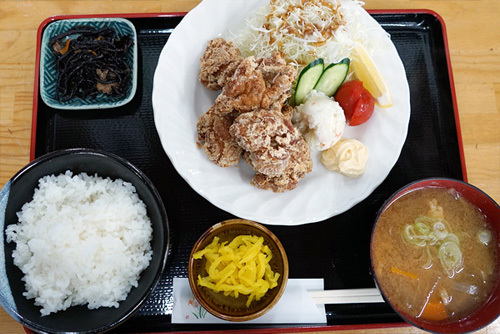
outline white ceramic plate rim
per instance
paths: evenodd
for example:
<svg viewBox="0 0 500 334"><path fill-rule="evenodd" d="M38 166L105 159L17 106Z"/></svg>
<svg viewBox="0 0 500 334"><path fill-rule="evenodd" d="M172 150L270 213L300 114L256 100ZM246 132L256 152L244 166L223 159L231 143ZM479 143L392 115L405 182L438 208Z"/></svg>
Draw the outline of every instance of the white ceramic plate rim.
<svg viewBox="0 0 500 334"><path fill-rule="evenodd" d="M272 225L296 225L321 221L344 212L366 198L382 183L396 163L406 139L410 115L409 89L404 67L395 47L390 41L384 49L374 53L373 58L385 78L393 97L394 107L384 109L377 107L371 119L361 126L347 127L343 137L358 139L366 145L370 154L365 174L358 178L351 178L326 170L320 161L318 152L312 152L314 170L304 178L294 190L279 194L255 188L249 184L254 171L242 161L235 167L222 168L209 161L202 149L197 146L196 122L199 116L208 110L218 93L206 90L197 79L200 58L209 40L219 36L232 26L236 26L255 9L267 2L266 0L251 1L239 0L205 0L187 14L171 35L160 55L154 78L152 99L156 126L163 148L177 171L193 189L216 206L238 217ZM366 11L362 10L367 25L374 29L383 29Z"/></svg>

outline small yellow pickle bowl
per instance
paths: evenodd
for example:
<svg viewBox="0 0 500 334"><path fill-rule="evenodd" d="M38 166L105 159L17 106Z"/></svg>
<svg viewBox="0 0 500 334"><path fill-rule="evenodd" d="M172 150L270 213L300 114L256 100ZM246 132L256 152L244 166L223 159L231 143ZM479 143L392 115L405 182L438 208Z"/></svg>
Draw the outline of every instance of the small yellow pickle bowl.
<svg viewBox="0 0 500 334"><path fill-rule="evenodd" d="M252 320L261 316L274 307L283 294L287 283L289 269L287 257L283 246L274 234L264 226L255 222L241 219L232 219L215 224L210 228L198 239L193 248L189 258L188 271L189 283L194 295L200 304L210 313L220 319L237 322Z"/></svg>

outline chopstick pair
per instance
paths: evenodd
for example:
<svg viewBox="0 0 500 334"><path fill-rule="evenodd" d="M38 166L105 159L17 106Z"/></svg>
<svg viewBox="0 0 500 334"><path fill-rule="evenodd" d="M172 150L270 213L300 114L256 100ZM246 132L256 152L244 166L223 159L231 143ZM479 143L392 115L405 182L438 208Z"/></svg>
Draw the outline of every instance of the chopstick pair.
<svg viewBox="0 0 500 334"><path fill-rule="evenodd" d="M378 289L374 288L364 288L362 289L349 289L327 290L312 290L308 291L309 296L313 299L316 304L343 304L366 303L380 303L385 302L380 293Z"/></svg>

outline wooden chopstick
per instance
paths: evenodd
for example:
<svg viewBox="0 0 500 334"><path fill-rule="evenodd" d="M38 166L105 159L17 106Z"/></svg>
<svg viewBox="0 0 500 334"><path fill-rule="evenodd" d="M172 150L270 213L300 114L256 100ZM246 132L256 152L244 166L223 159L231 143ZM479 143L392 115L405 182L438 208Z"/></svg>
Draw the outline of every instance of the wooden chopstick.
<svg viewBox="0 0 500 334"><path fill-rule="evenodd" d="M378 289L374 288L366 288L364 289L349 289L327 290L312 290L308 291L309 296L313 299L316 304L343 304L366 303L380 303L385 302L381 295Z"/></svg>

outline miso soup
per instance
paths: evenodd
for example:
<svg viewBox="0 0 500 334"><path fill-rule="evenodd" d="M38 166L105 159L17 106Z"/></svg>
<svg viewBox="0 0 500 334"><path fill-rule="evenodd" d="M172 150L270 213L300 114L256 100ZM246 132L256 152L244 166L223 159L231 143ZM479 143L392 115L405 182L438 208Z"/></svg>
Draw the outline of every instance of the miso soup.
<svg viewBox="0 0 500 334"><path fill-rule="evenodd" d="M372 258L374 270L381 289L397 309L411 317L424 319L433 322L461 319L475 310L487 299L494 287L497 277L498 258L496 240L483 215L477 208L458 195L455 191L439 188L423 188L408 193L391 204L381 215L374 230L372 242Z"/></svg>

